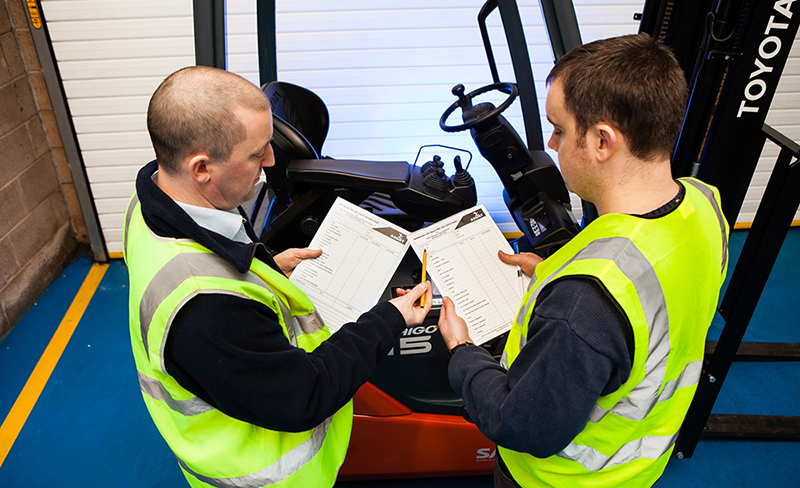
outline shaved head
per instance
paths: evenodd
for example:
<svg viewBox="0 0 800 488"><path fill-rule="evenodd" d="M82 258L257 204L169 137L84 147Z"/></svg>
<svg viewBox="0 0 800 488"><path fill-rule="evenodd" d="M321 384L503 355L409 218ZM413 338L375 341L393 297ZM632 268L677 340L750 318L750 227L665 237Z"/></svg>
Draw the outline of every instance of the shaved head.
<svg viewBox="0 0 800 488"><path fill-rule="evenodd" d="M245 139L246 131L235 115L236 110L243 108L258 111L269 111L269 101L261 89L241 76L220 69L202 66L194 66L181 69L167 77L156 90L149 103L147 118L147 126L156 155L159 168L171 174L178 173L181 160L194 154L204 153L217 162L226 160L234 146Z"/></svg>

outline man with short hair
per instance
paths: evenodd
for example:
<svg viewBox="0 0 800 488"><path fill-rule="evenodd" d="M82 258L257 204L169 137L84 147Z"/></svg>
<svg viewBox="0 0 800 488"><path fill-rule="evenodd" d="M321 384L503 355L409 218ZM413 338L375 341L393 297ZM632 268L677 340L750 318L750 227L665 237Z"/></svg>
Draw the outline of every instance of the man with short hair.
<svg viewBox="0 0 800 488"><path fill-rule="evenodd" d="M130 276L130 329L134 356L144 401L158 429L169 445L191 487L331 487L347 450L352 424L352 397L407 325L420 324L431 307L430 287L424 283L388 302L381 302L332 337L309 298L286 277L301 260L319 256L322 250L290 249L273 257L255 235L240 205L251 198L263 167L273 165L271 112L266 96L259 88L237 75L209 67L188 67L171 74L151 97L147 122L157 159L142 168L125 218L124 253ZM414 303L424 294L428 294L424 308Z"/></svg>
<svg viewBox="0 0 800 488"><path fill-rule="evenodd" d="M576 48L559 60L548 77L547 116L554 128L548 146L557 152L561 170L569 189L596 205L600 216L545 261L533 254L499 255L504 262L520 265L532 279L508 337L500 365L483 349L472 345L464 320L457 315L452 301L445 297L439 324L445 342L452 355L449 370L450 385L463 397L469 415L483 433L499 445L495 466L495 487L650 487L663 472L699 381L706 337L726 272L728 226L720 210L718 190L692 178L672 179L670 155L679 134L688 96L684 74L670 50L643 34L596 41Z"/></svg>

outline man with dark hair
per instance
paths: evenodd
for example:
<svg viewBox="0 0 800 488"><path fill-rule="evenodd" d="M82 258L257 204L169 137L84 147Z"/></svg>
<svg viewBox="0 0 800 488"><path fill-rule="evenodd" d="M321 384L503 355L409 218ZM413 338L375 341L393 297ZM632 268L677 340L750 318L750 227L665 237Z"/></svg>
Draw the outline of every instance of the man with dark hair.
<svg viewBox="0 0 800 488"><path fill-rule="evenodd" d="M209 67L189 67L169 75L152 96L148 112L148 129L158 158L142 168L125 218L124 253L130 276L130 328L133 351L144 401L158 429L169 445L191 487L331 487L348 449L352 420L352 397L407 325L420 324L431 307L430 286L424 283L388 302L380 303L332 336L307 296L286 277L302 259L318 257L322 250L294 249L272 256L258 240L240 205L251 198L263 167L273 165L271 112L266 96L259 88L237 75ZM414 303L424 294L428 294L424 308Z"/></svg>
<svg viewBox="0 0 800 488"><path fill-rule="evenodd" d="M483 349L472 345L464 320L457 315L452 300L445 298L438 326L452 355L448 373L452 387L462 395L469 415L483 433L499 445L495 468L496 487L638 487L651 486L663 472L699 380L706 336L726 272L728 226L721 212L717 190L693 178L672 179L669 157L679 133L687 99L687 88L681 68L670 51L644 34L600 40L577 48L560 59L548 77L547 116L554 128L548 146L557 152L561 170L569 189L596 205L600 216L545 261L533 254L499 255L503 262L520 265L532 280L508 337L500 365Z"/></svg>

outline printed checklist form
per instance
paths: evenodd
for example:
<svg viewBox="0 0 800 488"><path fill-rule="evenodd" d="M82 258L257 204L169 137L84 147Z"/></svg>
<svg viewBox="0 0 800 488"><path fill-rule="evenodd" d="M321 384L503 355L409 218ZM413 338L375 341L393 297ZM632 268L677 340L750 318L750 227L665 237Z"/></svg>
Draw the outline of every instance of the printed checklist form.
<svg viewBox="0 0 800 488"><path fill-rule="evenodd" d="M466 321L471 338L479 345L496 337L510 329L530 279L521 272L519 267L503 263L497 256L498 249L512 255L513 250L483 205L479 205L412 233L409 237L411 244L417 255L421 256L423 251L428 251L428 271L442 294L451 298L455 305L456 313Z"/></svg>
<svg viewBox="0 0 800 488"><path fill-rule="evenodd" d="M344 324L354 321L378 302L409 246L407 231L341 198L337 198L309 245L310 249L322 249L322 255L315 259L304 259L293 271L290 280L308 295L321 317L332 333L338 331Z"/></svg>
<svg viewBox="0 0 800 488"><path fill-rule="evenodd" d="M411 233L341 198L337 198L309 245L313 249L323 249L319 258L303 260L292 273L290 280L307 294L332 334L345 324L354 321L379 301L409 247L413 248L420 260L427 251L427 270L442 295L450 297L455 303L456 313L466 321L472 339L481 344L510 330L529 280L518 267L502 263L497 256L497 250L514 253L509 244L482 204Z"/></svg>

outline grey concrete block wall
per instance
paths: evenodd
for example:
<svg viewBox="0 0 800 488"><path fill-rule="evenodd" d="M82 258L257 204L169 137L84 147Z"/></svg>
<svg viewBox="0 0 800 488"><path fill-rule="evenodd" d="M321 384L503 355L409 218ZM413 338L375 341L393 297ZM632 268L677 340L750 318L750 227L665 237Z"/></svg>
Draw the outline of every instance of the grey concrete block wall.
<svg viewBox="0 0 800 488"><path fill-rule="evenodd" d="M24 0L0 0L0 340L9 332L49 284L74 257L81 243L88 244L88 238L50 101L27 22Z"/></svg>

